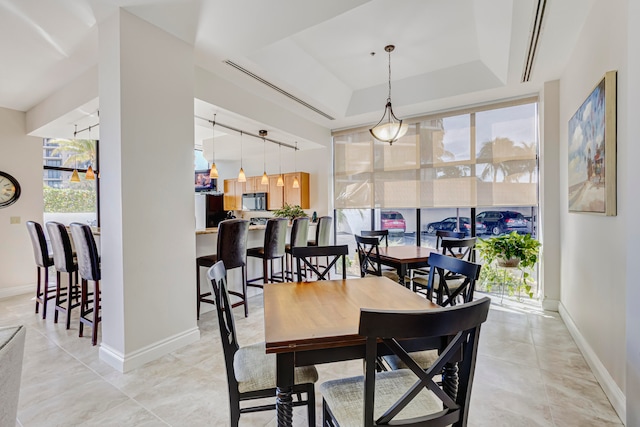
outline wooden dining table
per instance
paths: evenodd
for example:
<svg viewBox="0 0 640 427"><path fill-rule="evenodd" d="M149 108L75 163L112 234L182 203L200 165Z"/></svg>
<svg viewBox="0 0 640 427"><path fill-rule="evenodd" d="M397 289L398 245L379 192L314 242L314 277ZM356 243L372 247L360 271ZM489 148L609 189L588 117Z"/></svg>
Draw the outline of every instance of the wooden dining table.
<svg viewBox="0 0 640 427"><path fill-rule="evenodd" d="M407 286L405 282L405 277L410 269L424 268L428 266L428 258L431 253L439 251L433 248L410 245L405 246L379 246L379 258L382 265L388 266L396 269L400 284Z"/></svg>
<svg viewBox="0 0 640 427"><path fill-rule="evenodd" d="M268 284L264 285L264 317L266 353L276 353L277 365L277 378L276 405L278 426L292 426L292 387L294 383L294 367L364 358L365 352L365 340L358 332L361 308L392 310L419 310L440 309L442 308L385 277L372 277L354 279ZM442 347L442 340L423 341L415 342L414 350ZM451 368L450 374L442 381L457 385L457 371Z"/></svg>

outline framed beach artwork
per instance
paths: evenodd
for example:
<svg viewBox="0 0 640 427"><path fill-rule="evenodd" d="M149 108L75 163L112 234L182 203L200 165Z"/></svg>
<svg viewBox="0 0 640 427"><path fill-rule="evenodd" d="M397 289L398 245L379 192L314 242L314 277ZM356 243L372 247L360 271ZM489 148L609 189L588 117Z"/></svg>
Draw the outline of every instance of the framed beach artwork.
<svg viewBox="0 0 640 427"><path fill-rule="evenodd" d="M616 216L616 71L608 71L569 121L568 185L568 203L570 212L591 213L612 216Z"/></svg>

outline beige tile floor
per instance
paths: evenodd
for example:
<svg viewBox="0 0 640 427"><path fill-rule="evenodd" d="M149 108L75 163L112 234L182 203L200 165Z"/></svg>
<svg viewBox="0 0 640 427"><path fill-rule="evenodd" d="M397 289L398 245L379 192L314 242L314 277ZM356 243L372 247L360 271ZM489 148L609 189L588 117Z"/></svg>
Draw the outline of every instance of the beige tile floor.
<svg viewBox="0 0 640 427"><path fill-rule="evenodd" d="M53 324L53 313L45 321L33 313L34 304L30 294L0 300L0 326L23 324L27 326L27 333L17 426L224 426L229 424L227 386L218 328L214 312L205 313L199 321L201 340L125 375L98 360L98 346L91 346L89 337L79 338L76 318L68 332L63 323ZM494 304L482 330L468 426L618 426L622 425L557 313L543 312L532 307ZM239 310L236 317L240 343L244 345L263 340L263 315L261 294L251 298L250 315L245 319ZM319 365L320 381L359 374L362 368L360 361ZM241 426L275 426L275 413L244 414L241 418ZM295 408L295 426L306 426L305 408ZM321 396L317 395L317 426L321 417Z"/></svg>

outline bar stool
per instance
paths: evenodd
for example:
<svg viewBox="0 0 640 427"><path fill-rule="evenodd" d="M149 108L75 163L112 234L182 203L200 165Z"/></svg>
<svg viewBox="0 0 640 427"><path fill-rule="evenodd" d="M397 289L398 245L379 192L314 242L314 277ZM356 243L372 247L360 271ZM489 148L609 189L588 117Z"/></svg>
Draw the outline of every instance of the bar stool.
<svg viewBox="0 0 640 427"><path fill-rule="evenodd" d="M294 273L293 262L292 249L296 247L303 247L307 246L307 240L309 224L309 218L307 217L294 218L290 236L290 243L285 245L286 267L285 276L286 280L294 281Z"/></svg>
<svg viewBox="0 0 640 427"><path fill-rule="evenodd" d="M27 221L26 224L31 240L33 248L35 261L37 269L37 285L35 303L35 313L39 313L39 304L43 304L42 318L46 320L47 308L47 303L49 299L55 298L55 294L48 295L53 288L49 289L49 281L48 268L54 264L53 258L49 255L46 241L42 227L39 223L32 221ZM42 284L42 278L41 269L44 269L44 283Z"/></svg>
<svg viewBox="0 0 640 427"><path fill-rule="evenodd" d="M74 222L70 224L71 231L77 254L78 270L81 280L80 320L79 327L79 337L83 337L83 326L85 325L92 327L92 345L96 345L97 341L97 331L98 325L101 320L100 314L100 286L101 274L99 257L95 241L91 229L88 225ZM88 292L88 281L94 282L94 291L92 294ZM88 298L92 296L91 300Z"/></svg>
<svg viewBox="0 0 640 427"><path fill-rule="evenodd" d="M284 282L284 265L283 261L285 253L286 241L286 232L288 221L286 218L270 218L267 222L264 240L264 246L251 248L247 250L247 256L261 258L263 265L263 276L248 281L248 285L262 288L263 284L251 284L262 279L264 285L270 281L277 281ZM281 259L281 270L280 277L276 277L273 270L273 259ZM268 267L269 263L271 268L271 276L269 276Z"/></svg>
<svg viewBox="0 0 640 427"><path fill-rule="evenodd" d="M242 276L242 292L233 291L229 291L229 293L242 299L231 306L236 307L240 305L244 305L245 317L248 317L246 264L248 232L249 226L249 221L241 219L232 219L223 221L218 224L217 254L203 256L196 258L197 296L197 319L199 319L200 313L200 307L202 302L215 304L215 300L208 298L212 295L211 292L201 293L200 270L201 267L211 268L218 260L223 261L226 271L236 268L241 268Z"/></svg>
<svg viewBox="0 0 640 427"><path fill-rule="evenodd" d="M330 242L331 228L332 221L332 217L328 216L323 216L318 219L318 222L316 228L316 236L315 240L310 240L307 242L307 246L329 246ZM320 266L317 257L314 264L315 268L325 267L327 266ZM329 261L327 256L326 261L327 265Z"/></svg>
<svg viewBox="0 0 640 427"><path fill-rule="evenodd" d="M71 313L72 309L79 305L78 271L78 267L72 247L70 238L65 225L58 222L46 222L47 229L50 238L56 272L56 283L54 323L58 323L58 313L61 312L66 316L66 329L70 329ZM68 281L64 294L61 286L61 273L67 273L68 277ZM75 294L76 303L72 304L72 295ZM67 303L65 308L63 303ZM73 280L75 275L75 281Z"/></svg>

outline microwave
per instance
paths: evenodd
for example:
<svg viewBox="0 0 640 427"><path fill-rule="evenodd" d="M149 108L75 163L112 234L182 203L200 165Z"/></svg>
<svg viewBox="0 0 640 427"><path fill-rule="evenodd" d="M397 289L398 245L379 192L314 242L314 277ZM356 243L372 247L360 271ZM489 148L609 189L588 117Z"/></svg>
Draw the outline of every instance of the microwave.
<svg viewBox="0 0 640 427"><path fill-rule="evenodd" d="M242 195L242 210L257 211L263 211L267 210L267 193L263 192L258 193L246 193Z"/></svg>

